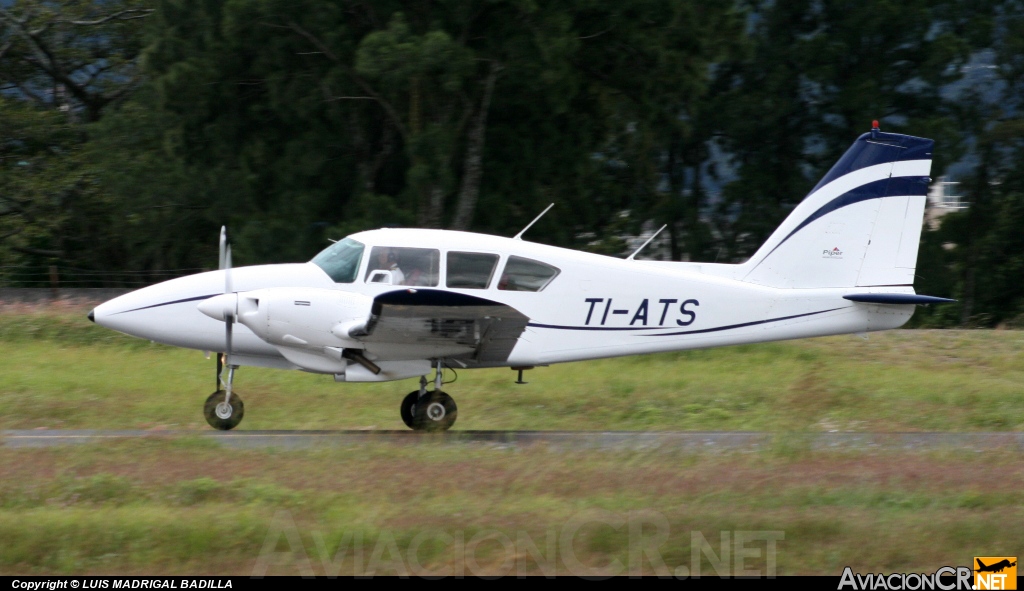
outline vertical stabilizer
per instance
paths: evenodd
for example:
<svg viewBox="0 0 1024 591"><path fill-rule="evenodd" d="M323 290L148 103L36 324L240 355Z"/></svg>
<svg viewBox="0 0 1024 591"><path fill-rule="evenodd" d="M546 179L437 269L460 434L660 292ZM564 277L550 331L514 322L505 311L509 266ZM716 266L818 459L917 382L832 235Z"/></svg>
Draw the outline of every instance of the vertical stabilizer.
<svg viewBox="0 0 1024 591"><path fill-rule="evenodd" d="M773 287L800 288L912 285L916 263L934 144L932 140L905 135L881 132L876 128L860 137L754 255L742 266L740 278L745 281Z"/></svg>

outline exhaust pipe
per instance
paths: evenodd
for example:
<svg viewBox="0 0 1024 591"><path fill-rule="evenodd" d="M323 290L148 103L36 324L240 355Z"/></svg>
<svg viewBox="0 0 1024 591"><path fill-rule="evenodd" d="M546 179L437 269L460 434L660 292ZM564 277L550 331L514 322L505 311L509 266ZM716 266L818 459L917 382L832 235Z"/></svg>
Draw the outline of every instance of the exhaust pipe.
<svg viewBox="0 0 1024 591"><path fill-rule="evenodd" d="M345 358L354 361L375 375L377 375L381 372L381 368L368 359L362 354L360 349L345 349L341 355Z"/></svg>

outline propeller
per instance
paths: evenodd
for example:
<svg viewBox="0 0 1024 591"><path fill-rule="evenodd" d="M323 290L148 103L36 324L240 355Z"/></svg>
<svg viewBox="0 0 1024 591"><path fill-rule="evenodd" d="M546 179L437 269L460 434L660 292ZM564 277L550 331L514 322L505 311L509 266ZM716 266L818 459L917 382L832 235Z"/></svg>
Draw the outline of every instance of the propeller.
<svg viewBox="0 0 1024 591"><path fill-rule="evenodd" d="M222 318L225 323L226 348L223 357L218 356L217 373L217 388L219 389L222 382L221 378L224 367L227 366L229 373L229 378L225 383L226 396L225 401L230 399L233 369L231 363L231 357L233 346L233 327L236 317L237 300L234 302L224 301ZM231 275L232 262L231 257L231 248L227 238L226 226L222 226L219 241L219 269L224 271L225 283L224 297L220 299L228 300L233 293Z"/></svg>
<svg viewBox="0 0 1024 591"><path fill-rule="evenodd" d="M225 363L228 366L229 372L232 371L230 364L233 345L233 325L236 319L237 312L236 308L237 304L237 295L233 306L226 307L224 316L226 332L226 340ZM231 247L227 244L226 249L224 272L225 270L225 295L231 296L233 294L231 278ZM230 384L228 389L230 392Z"/></svg>

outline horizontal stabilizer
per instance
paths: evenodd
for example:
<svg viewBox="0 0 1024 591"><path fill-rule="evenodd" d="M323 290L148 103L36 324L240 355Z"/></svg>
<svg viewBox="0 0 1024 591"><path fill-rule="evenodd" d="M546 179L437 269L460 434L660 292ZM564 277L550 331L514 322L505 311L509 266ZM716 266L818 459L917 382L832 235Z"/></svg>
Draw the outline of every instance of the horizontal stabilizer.
<svg viewBox="0 0 1024 591"><path fill-rule="evenodd" d="M937 303L943 303L954 302L957 300L931 296L911 294L876 293L872 294L855 294L842 296L843 298L855 302L877 304L918 305L923 305Z"/></svg>

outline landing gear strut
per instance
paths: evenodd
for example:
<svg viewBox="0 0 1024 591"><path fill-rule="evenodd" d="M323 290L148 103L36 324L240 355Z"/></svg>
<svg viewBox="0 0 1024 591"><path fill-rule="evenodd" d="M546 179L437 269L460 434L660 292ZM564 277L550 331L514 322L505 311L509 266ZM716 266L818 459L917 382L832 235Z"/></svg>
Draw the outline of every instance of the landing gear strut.
<svg viewBox="0 0 1024 591"><path fill-rule="evenodd" d="M221 380L223 365L220 357L218 357L217 379L219 388L223 383L224 388L216 391L207 398L204 407L204 415L209 425L217 430L230 430L237 426L244 417L244 404L239 396L232 391L234 372L237 366L228 366L227 380Z"/></svg>
<svg viewBox="0 0 1024 591"><path fill-rule="evenodd" d="M401 405L401 416L404 423L409 427L415 430L432 431L441 431L449 429L454 423L457 417L457 407L454 399L440 389L443 384L442 379L442 362L438 359L433 391L427 391L427 379L425 375L421 377L419 389L409 393L404 399Z"/></svg>

